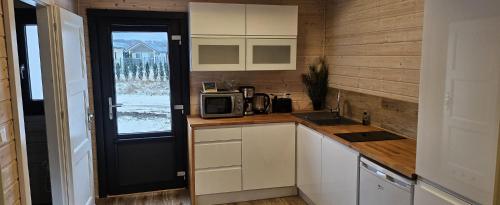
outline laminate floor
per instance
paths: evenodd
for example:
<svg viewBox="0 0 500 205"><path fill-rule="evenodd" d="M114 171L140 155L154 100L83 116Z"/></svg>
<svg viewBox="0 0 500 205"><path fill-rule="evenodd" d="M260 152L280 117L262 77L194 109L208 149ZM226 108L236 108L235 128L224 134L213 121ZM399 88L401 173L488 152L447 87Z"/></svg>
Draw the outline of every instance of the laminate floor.
<svg viewBox="0 0 500 205"><path fill-rule="evenodd" d="M98 199L96 202L97 205L191 205L189 194L187 190L183 189L179 189L177 190L173 190L140 194L127 195L110 197L105 199ZM290 196L292 197L287 197L244 202L225 204L223 205L307 205L300 197L296 196Z"/></svg>

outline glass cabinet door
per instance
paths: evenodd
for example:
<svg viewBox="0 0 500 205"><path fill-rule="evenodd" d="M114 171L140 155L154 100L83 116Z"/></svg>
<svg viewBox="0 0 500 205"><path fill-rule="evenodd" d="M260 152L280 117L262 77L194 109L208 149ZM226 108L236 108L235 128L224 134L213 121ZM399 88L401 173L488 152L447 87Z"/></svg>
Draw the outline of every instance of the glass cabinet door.
<svg viewBox="0 0 500 205"><path fill-rule="evenodd" d="M246 70L296 70L296 41L295 37L290 39L247 39L247 63Z"/></svg>
<svg viewBox="0 0 500 205"><path fill-rule="evenodd" d="M245 38L193 38L191 40L191 71L241 71L245 70Z"/></svg>

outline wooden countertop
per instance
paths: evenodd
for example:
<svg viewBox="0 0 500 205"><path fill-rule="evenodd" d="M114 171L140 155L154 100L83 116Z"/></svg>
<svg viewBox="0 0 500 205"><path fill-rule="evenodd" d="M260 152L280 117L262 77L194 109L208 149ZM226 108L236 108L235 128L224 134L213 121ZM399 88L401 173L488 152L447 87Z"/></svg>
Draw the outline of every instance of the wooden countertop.
<svg viewBox="0 0 500 205"><path fill-rule="evenodd" d="M215 126L226 126L237 125L254 124L275 123L292 122L296 122L296 117L290 114L270 114L266 115L255 115L242 117L230 118L226 118L204 119L197 116L188 116L187 120L190 127L195 129L198 128L208 127Z"/></svg>
<svg viewBox="0 0 500 205"><path fill-rule="evenodd" d="M409 178L415 179L416 151L416 140L412 139L392 140L365 142L349 142L335 135L341 133L365 132L370 131L378 131L383 129L370 126L356 125L345 125L323 126L316 125L308 121L296 117L290 114L270 114L268 115L256 115L237 118L203 119L197 116L192 116L188 117L188 125L194 129L215 126L226 126L252 124L274 123L293 122L300 123L357 151L361 154Z"/></svg>

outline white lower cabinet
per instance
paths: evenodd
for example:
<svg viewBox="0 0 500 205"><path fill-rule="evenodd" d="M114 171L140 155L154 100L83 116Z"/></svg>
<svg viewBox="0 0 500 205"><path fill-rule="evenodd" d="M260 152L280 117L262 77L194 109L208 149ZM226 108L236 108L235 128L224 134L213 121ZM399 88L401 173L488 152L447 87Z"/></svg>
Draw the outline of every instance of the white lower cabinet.
<svg viewBox="0 0 500 205"><path fill-rule="evenodd" d="M209 194L230 192L241 191L241 167L232 167L228 168L221 168L215 169L199 170L195 171L195 189L196 195L200 195Z"/></svg>
<svg viewBox="0 0 500 205"><path fill-rule="evenodd" d="M231 142L221 142L201 144L195 144L195 160L196 168L199 169L212 168L232 166L241 166L241 141L237 141Z"/></svg>
<svg viewBox="0 0 500 205"><path fill-rule="evenodd" d="M357 205L358 163L358 159L359 153L336 141L327 137L323 137L322 144L321 185L321 205Z"/></svg>
<svg viewBox="0 0 500 205"><path fill-rule="evenodd" d="M297 183L299 188L307 197L313 203L317 205L356 205L357 202L358 160L359 153L336 141L324 136L317 132L300 124L297 129L297 150Z"/></svg>
<svg viewBox="0 0 500 205"><path fill-rule="evenodd" d="M253 125L233 127L220 127L204 129L197 129L194 133L195 195L217 194L222 193L271 188L288 187L295 186L295 164L296 148L295 123L268 123L270 124Z"/></svg>
<svg viewBox="0 0 500 205"><path fill-rule="evenodd" d="M302 125L297 126L297 184L299 189L315 204L320 204L321 186L321 143L323 136L319 133L313 130Z"/></svg>
<svg viewBox="0 0 500 205"><path fill-rule="evenodd" d="M218 128L199 129L194 131L194 138L195 184L195 194L200 195L231 192L240 191L242 190L242 184L241 179L242 175L241 160L241 127L220 127Z"/></svg>
<svg viewBox="0 0 500 205"><path fill-rule="evenodd" d="M295 186L295 123L280 123L278 124L272 124L245 126L242 129L242 161L243 183L243 190L248 190L269 188Z"/></svg>

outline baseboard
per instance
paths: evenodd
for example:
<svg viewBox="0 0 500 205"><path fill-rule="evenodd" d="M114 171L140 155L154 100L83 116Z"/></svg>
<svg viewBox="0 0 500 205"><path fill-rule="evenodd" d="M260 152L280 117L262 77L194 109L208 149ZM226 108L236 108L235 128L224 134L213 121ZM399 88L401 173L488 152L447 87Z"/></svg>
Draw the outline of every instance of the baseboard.
<svg viewBox="0 0 500 205"><path fill-rule="evenodd" d="M280 188L263 189L257 190L252 190L226 193L216 194L202 195L196 196L196 205L208 205L230 203L248 201L264 199L291 196L297 196L297 187L282 187Z"/></svg>
<svg viewBox="0 0 500 205"><path fill-rule="evenodd" d="M298 193L301 198L309 205L315 205L309 197L299 189L298 188Z"/></svg>

